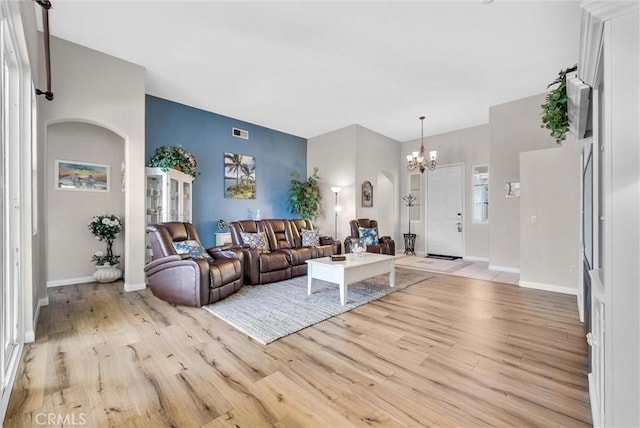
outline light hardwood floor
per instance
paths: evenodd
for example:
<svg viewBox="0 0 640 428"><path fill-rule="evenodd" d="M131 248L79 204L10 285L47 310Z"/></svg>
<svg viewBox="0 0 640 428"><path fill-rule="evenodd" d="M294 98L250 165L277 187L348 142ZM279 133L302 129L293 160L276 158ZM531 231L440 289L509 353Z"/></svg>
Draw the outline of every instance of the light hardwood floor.
<svg viewBox="0 0 640 428"><path fill-rule="evenodd" d="M36 343L26 345L4 427L47 426L48 421L58 426L125 427L216 427L311 426L324 427L381 426L397 427L412 426L527 426L591 426L587 381L587 359L583 328L578 319L575 297L521 288L517 286L439 274L433 278L264 346L256 343L203 309L172 306L155 298L148 290L125 294L121 283L68 286L49 290L50 303L40 314Z"/></svg>

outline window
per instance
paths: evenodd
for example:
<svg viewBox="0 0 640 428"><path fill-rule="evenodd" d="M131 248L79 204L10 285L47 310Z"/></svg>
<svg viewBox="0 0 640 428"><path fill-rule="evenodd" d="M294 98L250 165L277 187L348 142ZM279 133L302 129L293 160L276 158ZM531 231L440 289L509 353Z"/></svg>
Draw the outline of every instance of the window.
<svg viewBox="0 0 640 428"><path fill-rule="evenodd" d="M29 244L23 237L31 236L31 219L25 215L30 212L31 192L31 172L29 166L31 161L33 96L30 71L26 58L24 35L21 31L19 8L18 2L0 2L0 160L1 164L0 171L0 317L0 420L4 417L9 397L10 384L17 370L24 339L25 304L23 300L25 291L31 289L32 283L23 273L31 269L31 260L27 260L24 254Z"/></svg>
<svg viewBox="0 0 640 428"><path fill-rule="evenodd" d="M473 193L473 223L488 223L488 197L489 169L487 165L481 165L472 167Z"/></svg>

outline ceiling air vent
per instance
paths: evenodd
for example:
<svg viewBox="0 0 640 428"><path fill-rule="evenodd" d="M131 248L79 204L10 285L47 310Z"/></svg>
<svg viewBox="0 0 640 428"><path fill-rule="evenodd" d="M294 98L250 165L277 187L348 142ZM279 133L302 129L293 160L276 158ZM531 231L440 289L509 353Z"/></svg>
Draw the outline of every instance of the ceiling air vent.
<svg viewBox="0 0 640 428"><path fill-rule="evenodd" d="M232 134L235 138L236 137L244 139L249 139L249 133L248 131L237 128L233 127L235 128L232 128Z"/></svg>

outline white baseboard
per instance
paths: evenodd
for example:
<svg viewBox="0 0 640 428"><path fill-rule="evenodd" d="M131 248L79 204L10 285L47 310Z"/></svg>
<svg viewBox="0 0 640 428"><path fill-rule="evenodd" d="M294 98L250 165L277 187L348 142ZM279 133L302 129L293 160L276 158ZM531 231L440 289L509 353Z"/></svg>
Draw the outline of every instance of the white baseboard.
<svg viewBox="0 0 640 428"><path fill-rule="evenodd" d="M488 267L490 271L491 270L506 272L515 273L520 273L520 269L519 268L507 267L491 265L489 265Z"/></svg>
<svg viewBox="0 0 640 428"><path fill-rule="evenodd" d="M577 296L578 292L577 288L566 287L549 284L540 283L520 280L519 282L519 286L526 288L536 289L545 291L549 291L559 293L573 295Z"/></svg>
<svg viewBox="0 0 640 428"><path fill-rule="evenodd" d="M577 297L577 301L579 318L580 322L584 323L584 317L583 298L582 293L576 293Z"/></svg>
<svg viewBox="0 0 640 428"><path fill-rule="evenodd" d="M124 291L128 292L139 291L143 290L147 287L146 283L130 284L125 282L124 287Z"/></svg>
<svg viewBox="0 0 640 428"><path fill-rule="evenodd" d="M69 285L85 283L94 282L97 280L92 276L86 276L88 277L83 277L63 279L57 280L47 281L47 288L49 288Z"/></svg>
<svg viewBox="0 0 640 428"><path fill-rule="evenodd" d="M489 259L486 257L465 256L464 256L463 259L464 260L479 262L489 262Z"/></svg>
<svg viewBox="0 0 640 428"><path fill-rule="evenodd" d="M33 329L31 330L25 331L24 336L24 343L31 343L35 341L35 330L37 327L39 318L40 308L44 306L49 306L49 300L48 296L38 300L38 302L33 321Z"/></svg>

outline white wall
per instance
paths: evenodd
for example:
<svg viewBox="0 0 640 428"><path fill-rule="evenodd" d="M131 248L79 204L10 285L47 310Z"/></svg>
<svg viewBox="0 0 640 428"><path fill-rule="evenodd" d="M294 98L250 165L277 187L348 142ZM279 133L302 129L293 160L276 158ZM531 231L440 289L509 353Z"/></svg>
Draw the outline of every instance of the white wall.
<svg viewBox="0 0 640 428"><path fill-rule="evenodd" d="M53 37L51 43L52 84L55 100L51 102L39 98L39 119L41 140L39 148L41 153L47 153L46 131L49 126L63 122L84 122L102 126L120 136L124 141L124 157L126 164L126 176L127 188L124 213L125 229L124 237L125 291L145 288L144 272L145 232L144 184L145 146L145 95L144 68L139 66L63 40ZM39 191L44 195L46 187L45 183L54 173L42 160L41 166L44 173L39 176ZM39 291L40 297L46 294L43 286ZM42 69L40 81L44 81L44 73Z"/></svg>
<svg viewBox="0 0 640 428"><path fill-rule="evenodd" d="M573 140L555 148L520 153L520 192L520 285L578 295L578 275L579 259L580 223L578 215L580 200L580 156Z"/></svg>
<svg viewBox="0 0 640 428"><path fill-rule="evenodd" d="M91 257L97 250L106 251L106 244L96 240L89 230L87 224L93 216L103 213L117 214L123 220L125 211L124 194L121 189L121 164L124 160L124 139L105 128L85 123L73 122L63 122L47 127L47 148L46 165L51 174L46 191L47 195L47 221L46 225L48 233L47 250L48 264L47 285L62 285L93 281L92 275L95 270ZM76 161L110 166L110 192L75 191L58 189L55 174L55 160ZM114 255L123 255L124 238L122 234L114 241ZM121 268L125 266L121 257Z"/></svg>
<svg viewBox="0 0 640 428"><path fill-rule="evenodd" d="M357 125L352 125L332 132L308 139L307 144L307 155L308 175L317 165L321 180L322 202L322 213L317 224L323 234L334 235L335 198L329 187L334 186L342 187L338 197L342 209L338 217L338 237L342 242L350 233L349 221L357 217L382 218L398 219L398 169L399 143L389 138ZM361 186L364 181L370 181L374 187L374 198L373 207L368 208L361 207ZM398 242L397 222L391 225L380 225L380 233L392 236ZM378 186L379 181L385 184Z"/></svg>
<svg viewBox="0 0 640 428"><path fill-rule="evenodd" d="M603 191L604 205L603 238L606 254L603 261L604 285L607 298L605 317L605 426L627 427L640 425L640 205L640 11L637 4L633 11L605 22L604 44L605 126L604 134Z"/></svg>
<svg viewBox="0 0 640 428"><path fill-rule="evenodd" d="M425 137L425 151L438 150L438 165L464 164L465 190L465 205L464 222L465 246L464 253L465 257L488 258L489 254L489 229L492 222L490 217L489 224L476 224L472 223L473 181L472 166L489 164L489 125L483 125L442 134ZM400 181L401 196L407 195L409 191L409 175L420 171L408 171L406 167L406 156L420 147L420 139L401 143L400 161L402 174ZM424 203L419 208L421 212L421 222L412 222L411 228L412 232L417 234L416 251L426 252L426 207ZM408 208L401 204L400 223L403 232L407 232L408 224ZM422 182L423 196L422 201L426 200L426 182L429 172L425 171ZM492 175L491 167L488 174Z"/></svg>
<svg viewBox="0 0 640 428"><path fill-rule="evenodd" d="M489 136L490 140L489 153L490 158L489 185L489 224L499 226L490 228L489 243L489 262L491 267L520 270L520 198L505 198L504 186L507 182L520 181L520 152L556 147L557 143L549 135L548 130L540 128L541 106L544 102L545 93L518 100L490 107L489 116ZM569 59L568 65L576 62ZM550 76L549 81L553 80L556 76Z"/></svg>
<svg viewBox="0 0 640 428"><path fill-rule="evenodd" d="M311 174L314 167L318 167L320 179L322 202L322 211L317 223L318 228L323 235L333 236L342 241L349 233L349 220L355 217L355 198L356 132L356 126L352 125L332 132L308 139L307 144L307 175ZM338 235L334 236L335 220L335 194L330 190L331 186L338 186L342 188L338 196L338 204L343 208L338 217Z"/></svg>
<svg viewBox="0 0 640 428"><path fill-rule="evenodd" d="M356 186L355 190L356 198L356 218L368 218L378 220L379 236L391 236L398 244L400 235L400 229L398 224L400 199L398 179L399 173L398 163L400 144L396 141L361 126L357 126ZM363 207L361 187L365 180L373 184L373 207Z"/></svg>

